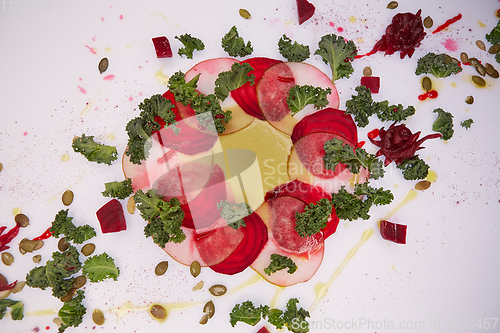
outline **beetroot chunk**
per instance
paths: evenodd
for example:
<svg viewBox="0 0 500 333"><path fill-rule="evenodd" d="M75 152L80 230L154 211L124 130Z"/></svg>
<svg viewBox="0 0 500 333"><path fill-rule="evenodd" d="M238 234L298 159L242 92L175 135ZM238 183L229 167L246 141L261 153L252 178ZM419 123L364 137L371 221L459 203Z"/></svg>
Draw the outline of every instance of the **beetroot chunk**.
<svg viewBox="0 0 500 333"><path fill-rule="evenodd" d="M98 210L96 213L98 219L100 223L102 233L108 233L121 231L126 229L126 221L124 215L122 204L116 199L112 199Z"/></svg>
<svg viewBox="0 0 500 333"><path fill-rule="evenodd" d="M157 57L158 58L163 58L172 57L172 53L169 41L168 41L167 37L163 36L159 37L152 38L152 39L155 49Z"/></svg>
<svg viewBox="0 0 500 333"><path fill-rule="evenodd" d="M306 0L297 0L298 15L299 21L299 25L311 18L315 11L315 7L311 3Z"/></svg>
<svg viewBox="0 0 500 333"><path fill-rule="evenodd" d="M383 219L380 223L380 232L383 238L390 241L400 244L406 244L406 240L407 226L390 222Z"/></svg>
<svg viewBox="0 0 500 333"><path fill-rule="evenodd" d="M361 80L361 85L362 85L368 88L373 95L373 93L377 93L379 92L380 84L380 77L376 77L372 76L370 77L362 77Z"/></svg>

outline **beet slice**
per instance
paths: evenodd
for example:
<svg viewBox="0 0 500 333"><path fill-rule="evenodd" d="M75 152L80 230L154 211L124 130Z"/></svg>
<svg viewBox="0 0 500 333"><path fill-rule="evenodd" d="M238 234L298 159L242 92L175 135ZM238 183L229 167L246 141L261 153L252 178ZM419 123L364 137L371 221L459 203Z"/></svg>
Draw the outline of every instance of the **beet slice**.
<svg viewBox="0 0 500 333"><path fill-rule="evenodd" d="M210 268L216 272L231 275L241 272L251 265L261 252L268 240L268 231L266 226L260 217L255 212L250 215L243 218L245 222L246 227L240 227L244 232L244 238L231 255L219 264L210 266Z"/></svg>
<svg viewBox="0 0 500 333"><path fill-rule="evenodd" d="M186 228L181 225L181 229L186 236L183 242L177 243L171 242L167 242L163 250L175 260L180 263L188 266L194 261L198 261L200 265L206 267L207 265L203 260L200 255L195 243L196 235L196 229Z"/></svg>
<svg viewBox="0 0 500 333"><path fill-rule="evenodd" d="M112 199L98 210L96 214L99 221L102 233L118 232L126 229L126 221L124 215L122 204L116 199Z"/></svg>
<svg viewBox="0 0 500 333"><path fill-rule="evenodd" d="M254 69L248 73L249 75L253 74L255 77L253 86L248 82L239 88L231 91L231 96L246 113L260 120L266 120L259 105L257 98L257 93L256 88L265 70L266 70L273 65L283 62L282 61L269 58L259 57L243 60L242 63L247 63Z"/></svg>
<svg viewBox="0 0 500 333"><path fill-rule="evenodd" d="M368 88L371 92L372 93L377 93L379 92L380 84L380 77L376 77L370 76L372 77L361 77L361 85L362 85Z"/></svg>
<svg viewBox="0 0 500 333"><path fill-rule="evenodd" d="M163 36L159 37L151 38L154 45L156 53L157 58L163 58L172 57L172 53L171 48L169 41L166 36Z"/></svg>
<svg viewBox="0 0 500 333"><path fill-rule="evenodd" d="M315 11L315 7L311 3L306 0L297 0L298 17L299 21L299 25L300 25L306 21L311 18Z"/></svg>
<svg viewBox="0 0 500 333"><path fill-rule="evenodd" d="M308 134L320 132L331 133L341 136L344 138L354 146L358 143L357 132L357 127L351 116L340 110L331 108L327 108L307 116L300 120L295 126L292 133L291 138L294 144L300 139Z"/></svg>
<svg viewBox="0 0 500 333"><path fill-rule="evenodd" d="M390 241L400 244L406 244L406 240L407 226L390 222L383 219L380 223L380 232L383 238Z"/></svg>

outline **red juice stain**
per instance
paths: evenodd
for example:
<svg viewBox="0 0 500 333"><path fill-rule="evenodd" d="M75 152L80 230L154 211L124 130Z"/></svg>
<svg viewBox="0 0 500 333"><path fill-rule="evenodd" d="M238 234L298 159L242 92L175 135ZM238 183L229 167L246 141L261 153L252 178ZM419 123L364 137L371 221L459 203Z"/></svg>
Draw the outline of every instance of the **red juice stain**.
<svg viewBox="0 0 500 333"><path fill-rule="evenodd" d="M123 20L123 15L120 15L119 19L120 17L120 20Z"/></svg>
<svg viewBox="0 0 500 333"><path fill-rule="evenodd" d="M129 99L127 100L132 101L133 99L133 97L129 97Z"/></svg>
<svg viewBox="0 0 500 333"><path fill-rule="evenodd" d="M101 21L104 21L104 17L101 17Z"/></svg>
<svg viewBox="0 0 500 333"><path fill-rule="evenodd" d="M449 38L447 39L446 39L444 43L442 43L448 51L456 51L458 49L459 45L460 44L456 41Z"/></svg>
<svg viewBox="0 0 500 333"><path fill-rule="evenodd" d="M438 97L438 92L435 90L431 90L418 96L418 100L421 101L423 101L427 99L427 98L434 99Z"/></svg>
<svg viewBox="0 0 500 333"><path fill-rule="evenodd" d="M343 27L338 27L337 30L339 32L343 32L344 31Z"/></svg>
<svg viewBox="0 0 500 333"><path fill-rule="evenodd" d="M46 326L45 330L46 328L46 330L50 330L50 326Z"/></svg>
<svg viewBox="0 0 500 333"><path fill-rule="evenodd" d="M331 20L329 23L329 26L334 27L334 24Z"/></svg>
<svg viewBox="0 0 500 333"><path fill-rule="evenodd" d="M367 142L363 141L360 141L356 146L356 148L362 148L365 144Z"/></svg>
<svg viewBox="0 0 500 333"><path fill-rule="evenodd" d="M79 86L78 87L81 93L86 94L86 91L83 87Z"/></svg>
<svg viewBox="0 0 500 333"><path fill-rule="evenodd" d="M445 29L453 23L454 23L461 19L462 18L462 14L459 13L458 15L450 19L449 19L443 24L439 26L433 31L433 35L434 34L441 31Z"/></svg>
<svg viewBox="0 0 500 333"><path fill-rule="evenodd" d="M91 53L96 54L96 51L94 50L95 49L87 45L84 46L87 47Z"/></svg>
<svg viewBox="0 0 500 333"><path fill-rule="evenodd" d="M112 80L113 80L115 76L111 74L106 76L102 79L109 81Z"/></svg>
<svg viewBox="0 0 500 333"><path fill-rule="evenodd" d="M375 130L370 131L367 135L368 138L373 139L374 139L379 136L379 134L380 130L377 128L373 129Z"/></svg>
<svg viewBox="0 0 500 333"><path fill-rule="evenodd" d="M26 136L28 135L28 132L24 132L23 135Z"/></svg>

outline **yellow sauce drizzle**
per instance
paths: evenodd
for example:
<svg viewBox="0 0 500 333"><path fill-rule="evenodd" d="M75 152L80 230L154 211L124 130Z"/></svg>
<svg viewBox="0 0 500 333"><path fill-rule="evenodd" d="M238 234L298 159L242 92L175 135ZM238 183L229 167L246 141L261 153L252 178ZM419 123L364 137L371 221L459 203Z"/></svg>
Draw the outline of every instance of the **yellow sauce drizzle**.
<svg viewBox="0 0 500 333"><path fill-rule="evenodd" d="M330 286L340 274L346 265L353 257L361 246L373 235L373 229L369 228L363 232L361 239L348 253L346 257L340 266L336 269L334 273L328 282L324 283L320 282L314 286L314 291L316 295L316 298L312 306L310 307L309 311L312 311L316 306L326 295Z"/></svg>
<svg viewBox="0 0 500 333"><path fill-rule="evenodd" d="M41 316L52 315L56 315L58 314L58 310L56 309L47 309L45 310L33 311L25 313L25 316Z"/></svg>
<svg viewBox="0 0 500 333"><path fill-rule="evenodd" d="M427 180L431 182L435 182L437 179L437 173L435 171L431 170L429 170L426 179Z"/></svg>
<svg viewBox="0 0 500 333"><path fill-rule="evenodd" d="M412 189L413 190L410 190L403 200L388 213L383 219L386 220L390 218L391 217L405 205L409 202L417 198L418 197L418 193L416 190Z"/></svg>
<svg viewBox="0 0 500 333"><path fill-rule="evenodd" d="M20 214L22 212L21 208L17 207L12 210L12 215L15 216L18 214Z"/></svg>
<svg viewBox="0 0 500 333"><path fill-rule="evenodd" d="M286 288L284 287L278 286L274 286L276 287L276 292L272 299L271 300L269 306L271 308L277 308L279 297L281 294L281 292Z"/></svg>
<svg viewBox="0 0 500 333"><path fill-rule="evenodd" d="M163 307L167 311L167 316L164 320L160 320L154 317L150 314L152 318L158 321L163 322L168 318L170 311L184 309L189 307L196 306L202 304L202 302L190 302L168 303L153 303L149 305L141 306L134 306L131 302L127 301L126 303L116 308L110 309L106 312L117 314L118 320L121 320L123 316L134 311L145 311L149 312L152 306L159 305Z"/></svg>
<svg viewBox="0 0 500 333"><path fill-rule="evenodd" d="M155 73L155 77L160 83L160 84L165 86L169 83L168 82L169 77L164 74L162 70L164 68L162 67Z"/></svg>
<svg viewBox="0 0 500 333"><path fill-rule="evenodd" d="M65 162L69 161L70 157L68 154L63 154L65 155L62 155L61 159L64 163Z"/></svg>
<svg viewBox="0 0 500 333"><path fill-rule="evenodd" d="M254 276L243 282L234 288L228 293L233 294L234 294L243 290L259 282L263 279L261 275L257 274L254 275Z"/></svg>

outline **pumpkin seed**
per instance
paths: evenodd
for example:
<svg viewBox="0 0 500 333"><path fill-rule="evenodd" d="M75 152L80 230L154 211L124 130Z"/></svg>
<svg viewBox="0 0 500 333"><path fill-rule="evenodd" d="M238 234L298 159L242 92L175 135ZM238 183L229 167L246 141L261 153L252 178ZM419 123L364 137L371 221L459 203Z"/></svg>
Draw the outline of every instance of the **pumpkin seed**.
<svg viewBox="0 0 500 333"><path fill-rule="evenodd" d="M490 63L486 63L484 66L487 74L491 76L492 74L495 70L495 69Z"/></svg>
<svg viewBox="0 0 500 333"><path fill-rule="evenodd" d="M499 52L500 52L500 44L496 44L492 46L491 46L488 51L491 54L495 54Z"/></svg>
<svg viewBox="0 0 500 333"><path fill-rule="evenodd" d="M92 318L93 322L97 325L103 325L105 321L105 318L103 313L101 310L95 309L92 314Z"/></svg>
<svg viewBox="0 0 500 333"><path fill-rule="evenodd" d="M35 251L39 250L40 249L44 246L44 241L42 240L36 240L36 244L34 250Z"/></svg>
<svg viewBox="0 0 500 333"><path fill-rule="evenodd" d="M128 199L127 204L127 210L132 216L135 212L136 206L135 204L135 201L133 196L132 196Z"/></svg>
<svg viewBox="0 0 500 333"><path fill-rule="evenodd" d="M152 306L149 311L151 315L155 318L160 320L164 320L167 318L168 314L165 308L162 306L158 304L156 304Z"/></svg>
<svg viewBox="0 0 500 333"><path fill-rule="evenodd" d="M19 252L23 255L27 253L28 252L21 247L21 243L29 239L25 238L23 238L19 244Z"/></svg>
<svg viewBox="0 0 500 333"><path fill-rule="evenodd" d="M251 14L245 9L239 9L239 13L242 18L247 19L251 19Z"/></svg>
<svg viewBox="0 0 500 333"><path fill-rule="evenodd" d="M1 257L2 262L6 265L9 266L14 262L14 258L12 254L8 252L2 252Z"/></svg>
<svg viewBox="0 0 500 333"><path fill-rule="evenodd" d="M449 64L453 62L452 58L450 58L452 57L446 54L444 54L444 64Z"/></svg>
<svg viewBox="0 0 500 333"><path fill-rule="evenodd" d="M193 277L197 277L200 274L201 270L201 266L198 261L193 261L190 266L190 270L191 274Z"/></svg>
<svg viewBox="0 0 500 333"><path fill-rule="evenodd" d="M4 164L0 163L0 173L3 169L3 165Z"/></svg>
<svg viewBox="0 0 500 333"><path fill-rule="evenodd" d="M167 271L168 267L168 261L163 261L158 264L157 265L155 269L155 274L158 276L162 276Z"/></svg>
<svg viewBox="0 0 500 333"><path fill-rule="evenodd" d="M204 316L200 319L199 324L204 325L208 322L208 318L209 319L207 314L204 314L206 315L202 315Z"/></svg>
<svg viewBox="0 0 500 333"><path fill-rule="evenodd" d="M59 327L63 326L62 325L62 320L58 317L57 317L53 319L53 323L57 325Z"/></svg>
<svg viewBox="0 0 500 333"><path fill-rule="evenodd" d="M466 103L468 104L472 104L474 103L474 99L473 96L467 96L465 100Z"/></svg>
<svg viewBox="0 0 500 333"><path fill-rule="evenodd" d="M486 81L481 77L476 75L473 75L472 78L473 83L478 86L483 87L486 85Z"/></svg>
<svg viewBox="0 0 500 333"><path fill-rule="evenodd" d="M29 224L29 219L26 215L21 213L22 214L16 214L15 219L14 217L16 224L17 224L21 227L27 227Z"/></svg>
<svg viewBox="0 0 500 333"><path fill-rule="evenodd" d="M60 298L61 301L64 302L70 301L74 296L76 294L76 290L75 288L71 288L65 295Z"/></svg>
<svg viewBox="0 0 500 333"><path fill-rule="evenodd" d="M82 275L77 277L72 281L72 288L77 289L79 289L83 287L86 283L87 279L85 276Z"/></svg>
<svg viewBox="0 0 500 333"><path fill-rule="evenodd" d="M84 245L81 250L81 253L87 256L91 255L95 250L95 245L91 243L87 243L89 244Z"/></svg>
<svg viewBox="0 0 500 333"><path fill-rule="evenodd" d="M494 78L496 79L499 78L499 73L495 68L494 71L490 74L489 75Z"/></svg>
<svg viewBox="0 0 500 333"><path fill-rule="evenodd" d="M428 91L432 90L432 82L430 78L426 76L426 77L423 78L422 83L422 87L425 91L429 92Z"/></svg>
<svg viewBox="0 0 500 333"><path fill-rule="evenodd" d="M451 57L453 63L457 65L460 65L460 61L457 59L453 57Z"/></svg>
<svg viewBox="0 0 500 333"><path fill-rule="evenodd" d="M30 240L25 238L19 243L20 251L23 250L24 252L25 253L20 252L23 254L30 252L30 253L34 251L38 244L38 241L36 241Z"/></svg>
<svg viewBox="0 0 500 333"><path fill-rule="evenodd" d="M467 54L468 53L462 52L460 55L460 59L463 64L465 64L469 62L469 58Z"/></svg>
<svg viewBox="0 0 500 333"><path fill-rule="evenodd" d="M101 59L98 65L98 70L99 68L100 74L101 74L107 70L109 63L108 59L106 57Z"/></svg>
<svg viewBox="0 0 500 333"><path fill-rule="evenodd" d="M427 16L423 21L424 26L428 29L432 27L433 25L433 21L431 17L429 16Z"/></svg>
<svg viewBox="0 0 500 333"><path fill-rule="evenodd" d="M23 290L26 284L26 281L19 281L21 282L17 282L15 286L11 289L11 293L17 293Z"/></svg>
<svg viewBox="0 0 500 333"><path fill-rule="evenodd" d="M363 70L363 75L364 77L368 77L372 76L372 70L371 68L367 66L367 68L366 66Z"/></svg>
<svg viewBox="0 0 500 333"><path fill-rule="evenodd" d="M62 201L65 206L68 206L73 202L74 196L73 192L71 190L67 190L63 193L62 197Z"/></svg>
<svg viewBox="0 0 500 333"><path fill-rule="evenodd" d="M32 259L34 263L38 263L37 264L41 262L41 255L34 255Z"/></svg>
<svg viewBox="0 0 500 333"><path fill-rule="evenodd" d="M482 76L485 76L486 75L486 71L485 67L481 64L477 64L479 65L475 67L477 72Z"/></svg>
<svg viewBox="0 0 500 333"><path fill-rule="evenodd" d="M60 252L64 252L65 251L69 248L69 244L63 236L58 242L58 249Z"/></svg>
<svg viewBox="0 0 500 333"><path fill-rule="evenodd" d="M192 291L196 291L202 289L204 285L204 282L202 281L198 282L192 289Z"/></svg>
<svg viewBox="0 0 500 333"><path fill-rule="evenodd" d="M478 59L473 57L474 58L469 58L469 64L474 67L478 66L480 63Z"/></svg>
<svg viewBox="0 0 500 333"><path fill-rule="evenodd" d="M478 40L475 42L477 47L482 50L486 50L486 47L483 41L479 40Z"/></svg>
<svg viewBox="0 0 500 333"><path fill-rule="evenodd" d="M11 293L11 290L7 290L3 291L0 291L0 300L7 298Z"/></svg>
<svg viewBox="0 0 500 333"><path fill-rule="evenodd" d="M391 1L387 6L388 9L396 9L398 6L398 2L394 1Z"/></svg>
<svg viewBox="0 0 500 333"><path fill-rule="evenodd" d="M215 307L212 301L210 301L205 304L203 309L203 313L207 314L208 318L208 319L212 318L215 312Z"/></svg>
<svg viewBox="0 0 500 333"><path fill-rule="evenodd" d="M500 10L497 10L496 13L496 17L499 18L500 18Z"/></svg>
<svg viewBox="0 0 500 333"><path fill-rule="evenodd" d="M227 289L224 285L216 284L218 285L213 285L213 286L209 288L210 293L214 296L220 296L224 295L227 291Z"/></svg>
<svg viewBox="0 0 500 333"><path fill-rule="evenodd" d="M428 189L431 186L431 182L427 180L423 180L415 184L415 189L421 191Z"/></svg>

